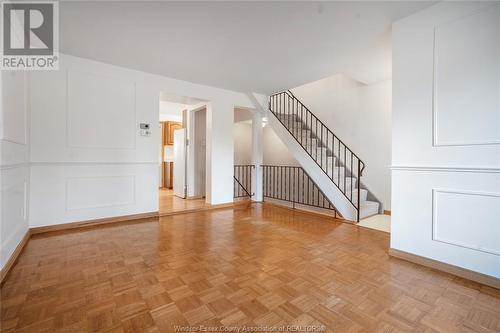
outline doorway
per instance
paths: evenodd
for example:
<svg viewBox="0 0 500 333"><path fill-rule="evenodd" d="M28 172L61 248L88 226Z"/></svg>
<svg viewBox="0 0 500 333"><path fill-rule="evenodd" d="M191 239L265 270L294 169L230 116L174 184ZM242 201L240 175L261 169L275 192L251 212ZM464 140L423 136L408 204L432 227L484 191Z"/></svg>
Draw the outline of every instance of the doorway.
<svg viewBox="0 0 500 333"><path fill-rule="evenodd" d="M159 156L159 215L165 215L199 209L209 206L205 202L205 193L206 127L206 111L201 105L203 101L193 98L177 96L160 93L159 104L159 125L160 129ZM191 147L187 142L192 142Z"/></svg>

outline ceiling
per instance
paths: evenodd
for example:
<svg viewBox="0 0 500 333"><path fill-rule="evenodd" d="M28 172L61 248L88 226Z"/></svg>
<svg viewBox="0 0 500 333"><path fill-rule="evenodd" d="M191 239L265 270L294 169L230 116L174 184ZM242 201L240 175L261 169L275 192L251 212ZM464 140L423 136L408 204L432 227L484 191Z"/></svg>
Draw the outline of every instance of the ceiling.
<svg viewBox="0 0 500 333"><path fill-rule="evenodd" d="M294 87L338 73L345 73L362 82L371 83L391 77L391 23L429 6L435 2L410 1L368 2L163 2L130 1L89 2L68 1L60 3L60 52L170 77L243 92L255 92L266 93Z"/></svg>
<svg viewBox="0 0 500 333"><path fill-rule="evenodd" d="M180 105L184 105L191 106L204 102L203 100L191 97L185 96L181 96L169 94L164 92L160 92L160 101L165 102L175 103Z"/></svg>

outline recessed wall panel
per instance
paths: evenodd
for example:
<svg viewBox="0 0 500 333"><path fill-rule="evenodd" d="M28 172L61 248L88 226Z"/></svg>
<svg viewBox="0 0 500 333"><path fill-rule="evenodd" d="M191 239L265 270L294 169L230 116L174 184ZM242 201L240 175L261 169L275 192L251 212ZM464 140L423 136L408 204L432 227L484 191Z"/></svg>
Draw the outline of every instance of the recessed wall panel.
<svg viewBox="0 0 500 333"><path fill-rule="evenodd" d="M90 73L68 70L67 103L67 146L73 148L114 149L135 149L136 126L135 83L117 78Z"/></svg>
<svg viewBox="0 0 500 333"><path fill-rule="evenodd" d="M2 212L1 210L2 219L5 223L5 229L1 236L2 238L2 242L6 242L11 234L10 230L15 230L19 227L15 225L27 219L27 184L26 180L22 180L22 181L12 184L2 189Z"/></svg>
<svg viewBox="0 0 500 333"><path fill-rule="evenodd" d="M497 5L439 25L435 29L434 54L434 99L433 140L434 146L459 146L500 144L500 6Z"/></svg>
<svg viewBox="0 0 500 333"><path fill-rule="evenodd" d="M3 111L3 135L2 139L11 142L24 145L27 143L27 113L25 93L25 73L18 71L5 71L1 76L1 88L2 90L1 107Z"/></svg>
<svg viewBox="0 0 500 333"><path fill-rule="evenodd" d="M96 208L114 206L130 205L135 203L135 178L132 174L131 176L113 176L91 177L80 177L68 178L66 181L66 210L72 210Z"/></svg>
<svg viewBox="0 0 500 333"><path fill-rule="evenodd" d="M500 193L477 192L471 191L440 189L433 189L433 240L492 254L500 255Z"/></svg>
<svg viewBox="0 0 500 333"><path fill-rule="evenodd" d="M14 168L0 169L0 201L0 215L0 266L2 269L28 230L28 198L29 194L28 177L29 170L24 167L12 167Z"/></svg>

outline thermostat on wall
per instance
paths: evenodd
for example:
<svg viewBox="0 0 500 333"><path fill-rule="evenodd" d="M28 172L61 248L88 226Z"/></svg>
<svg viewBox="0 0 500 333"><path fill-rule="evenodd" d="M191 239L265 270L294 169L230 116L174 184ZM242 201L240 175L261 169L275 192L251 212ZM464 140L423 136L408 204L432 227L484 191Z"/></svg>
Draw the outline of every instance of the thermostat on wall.
<svg viewBox="0 0 500 333"><path fill-rule="evenodd" d="M140 123L140 135L143 136L149 136L151 135L150 124L144 123Z"/></svg>

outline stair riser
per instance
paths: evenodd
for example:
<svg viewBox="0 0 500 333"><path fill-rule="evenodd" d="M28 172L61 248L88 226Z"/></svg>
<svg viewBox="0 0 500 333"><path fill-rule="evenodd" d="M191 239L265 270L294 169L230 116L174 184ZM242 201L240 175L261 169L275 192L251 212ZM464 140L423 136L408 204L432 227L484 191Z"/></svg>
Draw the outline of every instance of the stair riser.
<svg viewBox="0 0 500 333"><path fill-rule="evenodd" d="M316 139L315 137L310 130L290 130L290 131L293 135L295 137L300 139L302 137L303 140L307 139L306 138L310 140L311 139Z"/></svg>
<svg viewBox="0 0 500 333"><path fill-rule="evenodd" d="M361 189L360 194L360 202L362 203L366 201L368 192L366 189ZM354 192L353 190L352 199L353 203L357 203L357 190L355 190ZM347 198L351 198L351 196L350 192L346 192L345 194Z"/></svg>
<svg viewBox="0 0 500 333"><path fill-rule="evenodd" d="M375 215L379 213L379 203L377 202L366 202L371 204L369 205L363 205L363 203L361 204L360 215L360 219L362 219L370 216Z"/></svg>
<svg viewBox="0 0 500 333"><path fill-rule="evenodd" d="M323 168L321 169L326 169L331 172L333 167L334 168L337 169L336 163L336 159L331 156L327 157L327 159L323 159L323 161L318 161L318 164Z"/></svg>
<svg viewBox="0 0 500 333"><path fill-rule="evenodd" d="M339 171L339 169L338 167L334 167L330 165L331 166L326 167L325 165L322 169L325 171L327 171L328 174L331 175L333 174L336 178L337 177L340 175L340 177L343 177L345 175L345 171L342 167Z"/></svg>
<svg viewBox="0 0 500 333"><path fill-rule="evenodd" d="M336 185L342 190L345 192L350 191L352 189L356 189L356 179L352 179L351 177L340 177L340 179L336 177L334 177L333 180ZM352 180L352 187L351 184L351 178ZM345 183L345 189L344 187L344 182Z"/></svg>
<svg viewBox="0 0 500 333"><path fill-rule="evenodd" d="M328 148L317 148L314 150L312 150L313 158L315 158L317 160L321 160L322 157L324 162L328 157L333 156L327 149Z"/></svg>
<svg viewBox="0 0 500 333"><path fill-rule="evenodd" d="M302 146L302 147L310 149L316 149L321 148L321 146L318 141L319 140L313 139L308 139L307 141L304 139L301 144ZM300 144L300 141L299 142Z"/></svg>

